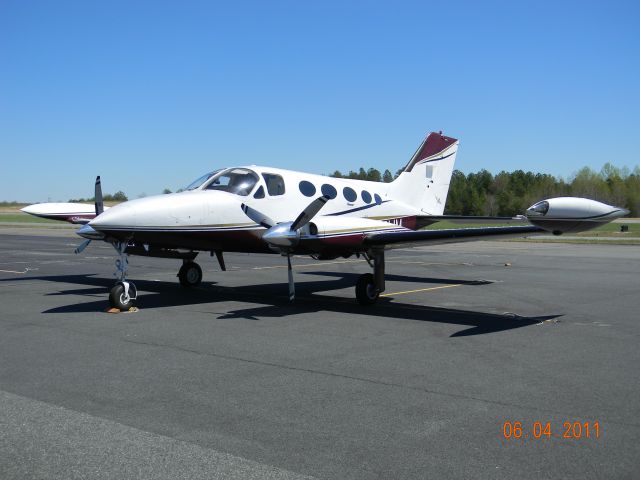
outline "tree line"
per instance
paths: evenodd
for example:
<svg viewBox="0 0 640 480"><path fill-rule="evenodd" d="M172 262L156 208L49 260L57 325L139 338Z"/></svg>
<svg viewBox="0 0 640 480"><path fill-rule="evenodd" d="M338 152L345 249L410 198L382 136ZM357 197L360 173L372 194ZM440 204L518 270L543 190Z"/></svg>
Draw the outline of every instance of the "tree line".
<svg viewBox="0 0 640 480"><path fill-rule="evenodd" d="M629 209L633 217L640 216L640 166L636 166L631 172L627 167L619 168L607 163L599 173L588 167L581 169L567 181L549 174L534 173L517 170L510 172L503 171L495 175L484 169L474 173L466 174L458 170L453 171L444 214L503 216L510 216L521 214L532 204L542 199L560 196L575 196L589 198ZM398 170L394 176L388 169L382 174L374 168L366 169L360 168L358 172L350 171L347 175L335 170L331 177L389 182L396 178L404 169Z"/></svg>
<svg viewBox="0 0 640 480"><path fill-rule="evenodd" d="M123 191L119 191L114 194L110 194L108 193L103 195L103 201L112 202L123 202L128 200L127 196ZM77 203L84 203L95 202L95 196L93 197L87 198L69 199L68 202Z"/></svg>
<svg viewBox="0 0 640 480"><path fill-rule="evenodd" d="M398 170L395 176L387 169L381 175L380 171L374 168L370 168L367 170L361 167L358 172L352 170L348 173L344 174L337 170L328 176L338 178L356 179L388 183L394 180L401 173L403 169Z"/></svg>

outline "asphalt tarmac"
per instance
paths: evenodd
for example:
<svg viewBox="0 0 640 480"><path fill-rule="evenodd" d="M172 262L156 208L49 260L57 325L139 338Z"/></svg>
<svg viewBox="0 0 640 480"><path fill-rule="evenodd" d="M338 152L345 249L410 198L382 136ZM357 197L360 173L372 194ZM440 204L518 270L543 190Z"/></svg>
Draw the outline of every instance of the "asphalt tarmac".
<svg viewBox="0 0 640 480"><path fill-rule="evenodd" d="M287 304L286 261L277 255L226 254L227 272L220 272L214 257L198 256L206 278L199 288L187 291L177 284L178 261L131 257L129 274L141 293L136 313L105 314L115 255L111 247L94 241L80 256L72 253L79 241L70 230L0 229L0 475L1 479L146 478L329 478L333 479L414 478L640 478L640 293L640 248L633 246L482 242L387 252L387 291L377 306L362 308L354 302L354 286L357 276L370 270L366 263L353 258L322 262L303 257L294 259L298 298L294 305Z"/></svg>

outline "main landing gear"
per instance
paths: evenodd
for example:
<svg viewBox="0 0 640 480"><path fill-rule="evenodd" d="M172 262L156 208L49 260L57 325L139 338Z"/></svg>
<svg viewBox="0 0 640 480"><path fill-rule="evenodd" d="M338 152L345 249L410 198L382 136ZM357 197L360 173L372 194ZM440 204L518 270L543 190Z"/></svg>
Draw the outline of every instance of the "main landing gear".
<svg viewBox="0 0 640 480"><path fill-rule="evenodd" d="M201 267L196 263L190 260L183 260L183 264L179 271L177 275L179 279L180 284L184 287L189 288L198 286L202 281L203 275Z"/></svg>
<svg viewBox="0 0 640 480"><path fill-rule="evenodd" d="M368 253L365 258L374 271L373 275L370 273L364 274L359 277L355 288L357 301L362 305L371 305L377 302L379 296L385 289L385 261L383 249L376 249Z"/></svg>
<svg viewBox="0 0 640 480"><path fill-rule="evenodd" d="M183 258L183 264L177 275L180 283L183 287L188 288L196 287L202 283L203 275L201 267L196 263L193 260L198 253L192 252ZM222 271L226 271L225 261L221 250L211 251L211 256L215 255Z"/></svg>

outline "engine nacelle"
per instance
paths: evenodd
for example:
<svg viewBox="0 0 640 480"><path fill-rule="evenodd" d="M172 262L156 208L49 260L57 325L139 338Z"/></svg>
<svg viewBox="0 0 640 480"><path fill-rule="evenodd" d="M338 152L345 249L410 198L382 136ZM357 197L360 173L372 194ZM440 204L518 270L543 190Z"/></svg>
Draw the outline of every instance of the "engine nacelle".
<svg viewBox="0 0 640 480"><path fill-rule="evenodd" d="M628 210L605 204L594 200L576 197L559 197L538 202L527 209L526 216L529 222L557 235L564 233L574 233L592 229L628 214Z"/></svg>

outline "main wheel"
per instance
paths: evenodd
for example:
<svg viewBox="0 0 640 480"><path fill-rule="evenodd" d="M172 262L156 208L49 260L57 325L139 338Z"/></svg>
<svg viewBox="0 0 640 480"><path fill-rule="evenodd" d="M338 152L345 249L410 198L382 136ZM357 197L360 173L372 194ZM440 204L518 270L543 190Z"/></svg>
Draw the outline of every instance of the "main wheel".
<svg viewBox="0 0 640 480"><path fill-rule="evenodd" d="M187 262L182 265L179 271L178 275L180 283L183 287L191 288L197 286L201 283L203 276L201 268L197 263L193 262Z"/></svg>
<svg viewBox="0 0 640 480"><path fill-rule="evenodd" d="M358 302L362 305L369 305L373 304L378 300L379 296L379 292L375 284L373 275L368 273L360 276L357 282L356 287L356 297Z"/></svg>
<svg viewBox="0 0 640 480"><path fill-rule="evenodd" d="M109 302L111 307L119 309L122 311L126 311L130 309L134 304L134 299L132 299L130 295L125 294L125 289L123 283L119 283L111 288L109 296Z"/></svg>

